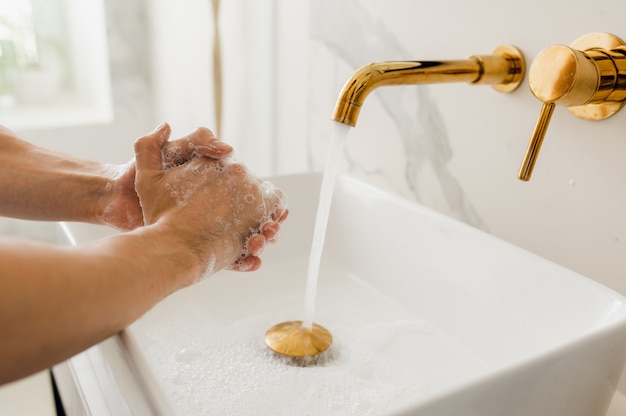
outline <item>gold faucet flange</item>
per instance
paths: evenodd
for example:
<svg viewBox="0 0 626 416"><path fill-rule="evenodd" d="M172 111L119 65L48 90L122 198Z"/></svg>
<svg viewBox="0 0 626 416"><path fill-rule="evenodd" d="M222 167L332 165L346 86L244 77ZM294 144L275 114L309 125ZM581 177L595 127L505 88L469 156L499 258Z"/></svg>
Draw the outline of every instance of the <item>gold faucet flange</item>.
<svg viewBox="0 0 626 416"><path fill-rule="evenodd" d="M523 81L526 70L524 57L520 49L511 45L501 45L492 52L492 55L502 57L509 63L508 68L509 77L499 83L494 84L492 86L496 91L504 93L510 93L516 90Z"/></svg>
<svg viewBox="0 0 626 416"><path fill-rule="evenodd" d="M589 51L600 50L609 51L613 54L620 52L626 56L626 43L620 38L610 33L598 32L594 32L582 36L575 40L570 46L574 49L584 51ZM577 117L588 120L602 120L610 117L622 109L626 102L626 98L615 101L604 101L596 103L588 103L583 105L568 107L568 110Z"/></svg>

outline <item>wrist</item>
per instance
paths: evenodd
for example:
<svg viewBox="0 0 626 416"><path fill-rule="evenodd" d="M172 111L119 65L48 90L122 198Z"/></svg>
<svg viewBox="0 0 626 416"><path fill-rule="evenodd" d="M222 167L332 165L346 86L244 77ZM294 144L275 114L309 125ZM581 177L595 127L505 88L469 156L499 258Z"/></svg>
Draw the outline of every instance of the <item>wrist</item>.
<svg viewBox="0 0 626 416"><path fill-rule="evenodd" d="M243 250L244 241L236 241L236 239L222 236L218 236L210 232L203 233L194 228L189 228L177 218L173 219L166 215L153 224L147 227L156 229L163 235L167 235L170 242L185 253L186 261L188 265L193 265L194 272L191 283L195 283L198 279L208 276L233 264L239 257Z"/></svg>
<svg viewBox="0 0 626 416"><path fill-rule="evenodd" d="M215 258L214 250L205 248L200 250L174 230L164 224L156 223L151 225L137 229L129 233L120 234L120 236L135 236L139 238L136 242L137 257L141 263L140 269L144 274L147 270L152 276L161 276L169 286L168 293L196 283L205 272L212 258Z"/></svg>
<svg viewBox="0 0 626 416"><path fill-rule="evenodd" d="M114 227L126 231L131 230L143 225L143 217L139 201L134 188L134 171L132 163L124 165L102 165L99 170L97 183L94 188L94 196L95 205L92 217L94 222Z"/></svg>

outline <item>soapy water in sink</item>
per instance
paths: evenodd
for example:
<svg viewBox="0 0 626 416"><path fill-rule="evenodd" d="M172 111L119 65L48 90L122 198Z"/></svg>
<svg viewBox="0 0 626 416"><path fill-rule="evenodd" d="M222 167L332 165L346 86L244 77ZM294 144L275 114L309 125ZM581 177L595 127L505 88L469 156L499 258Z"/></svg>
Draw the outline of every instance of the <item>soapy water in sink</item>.
<svg viewBox="0 0 626 416"><path fill-rule="evenodd" d="M394 323L372 322L358 327L346 322L333 324L333 331L339 337L332 349L332 359L313 367L293 366L287 357L280 357L268 350L258 335L267 323L256 318L250 318L233 324L227 331L212 339L204 339L190 335L185 346L177 349L173 357L155 357L154 361L165 376L162 380L179 415L222 415L226 414L249 415L311 415L315 414L334 415L356 415L379 414L407 400L423 396L426 390L422 376L388 354L389 342L417 337L426 330L422 324L408 321L399 321ZM372 344L372 337L378 341Z"/></svg>
<svg viewBox="0 0 626 416"><path fill-rule="evenodd" d="M480 373L486 364L469 350L427 321L406 310L356 277L326 265L322 270L323 281L319 291L317 318L333 333L334 341L328 360L312 367L301 367L269 350L261 337L269 325L284 318L285 309L297 308L302 298L293 297L284 303L286 291L274 299L265 299L266 307L257 314L242 314L238 303L252 302L249 298L233 300L232 310L223 310L218 319L212 318L218 311L204 313L189 306L189 315L198 319L184 324L176 317L160 319L150 326L148 339L140 341L141 348L161 386L157 394L167 394L176 415L217 415L226 414L249 415L365 415L388 414L404 403L418 401L437 391L463 381L464 375ZM284 271L291 276L304 264L304 260Z"/></svg>
<svg viewBox="0 0 626 416"><path fill-rule="evenodd" d="M422 331L421 325L410 322L397 322L392 326L374 322L359 328L347 324L334 326L334 332L341 335L341 339L351 339L350 343L337 342L334 346L332 360L313 367L292 366L287 357L280 357L269 351L257 335L262 328L256 318L235 323L219 340L205 340L198 344L191 344L178 350L166 381L176 408L183 415L217 415L234 414L239 415L278 414L293 415L322 414L327 415L355 415L378 414L408 398L423 395L423 381L420 375L409 371L399 362L395 362L376 349L381 345L375 345L371 348L358 348L361 343L371 343L370 337L374 334L381 340L387 340L399 332Z"/></svg>

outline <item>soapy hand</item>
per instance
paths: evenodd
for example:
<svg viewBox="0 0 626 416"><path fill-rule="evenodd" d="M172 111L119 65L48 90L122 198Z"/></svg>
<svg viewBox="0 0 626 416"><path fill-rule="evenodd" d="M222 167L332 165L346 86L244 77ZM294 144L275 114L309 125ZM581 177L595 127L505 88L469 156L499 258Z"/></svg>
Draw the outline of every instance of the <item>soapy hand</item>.
<svg viewBox="0 0 626 416"><path fill-rule="evenodd" d="M125 231L134 229L144 224L142 211L135 188L135 178L136 174L135 159L123 165L107 165L105 176L110 178L106 195L101 202L100 219L103 223ZM218 140L211 131L205 128L199 128L192 133L178 140L166 142L161 151L164 170L181 165L200 156L204 156L215 159L222 159L231 155L233 150L231 146Z"/></svg>
<svg viewBox="0 0 626 416"><path fill-rule="evenodd" d="M242 271L257 270L261 264L260 255L266 243L276 241L281 224L288 215L285 198L282 192L271 184L260 180L249 173L244 166L224 158L230 154L218 141L200 145L196 142L167 142L171 131L166 123L150 134L138 139L135 145L136 165L135 189L141 203L144 225L158 224L181 238L197 255L205 268L207 275L224 268ZM207 129L198 129L195 134L215 137Z"/></svg>

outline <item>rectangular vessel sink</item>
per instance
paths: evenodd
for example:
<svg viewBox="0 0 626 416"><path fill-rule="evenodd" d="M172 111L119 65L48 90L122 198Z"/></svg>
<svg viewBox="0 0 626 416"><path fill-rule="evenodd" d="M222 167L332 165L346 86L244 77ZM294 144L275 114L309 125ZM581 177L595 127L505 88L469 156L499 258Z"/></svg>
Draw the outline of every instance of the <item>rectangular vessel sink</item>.
<svg viewBox="0 0 626 416"><path fill-rule="evenodd" d="M602 415L608 407L621 374L626 354L626 307L623 296L591 280L466 225L407 200L389 194L346 176L338 177L321 267L315 321L329 329L335 338L329 356L317 366L301 367L275 355L264 346L263 333L275 323L303 318L306 272L321 176L317 173L271 178L288 196L291 215L283 227L279 243L266 248L261 270L251 273L221 272L164 300L121 334L122 345L156 412L167 415L365 415L369 414L446 415L526 415L575 416ZM104 227L69 224L68 237L81 241L112 233Z"/></svg>

